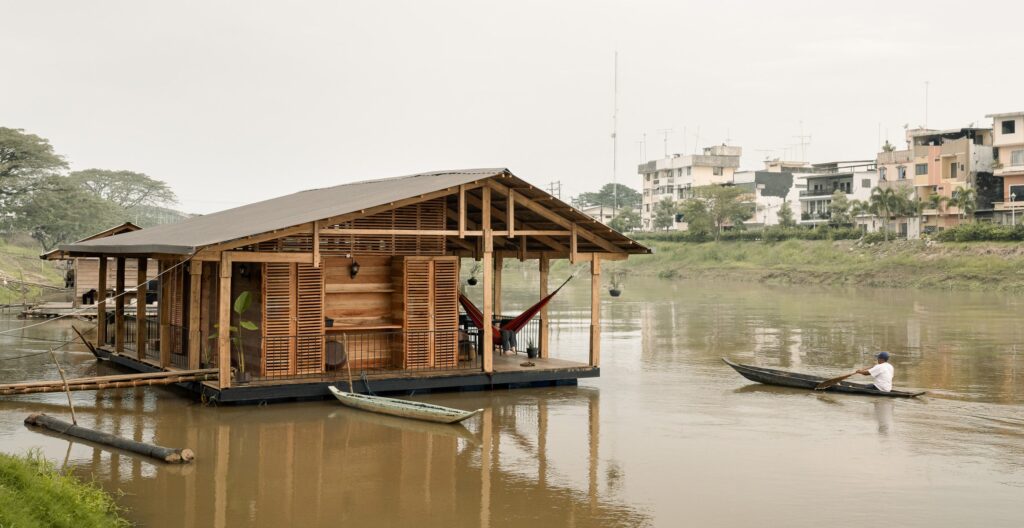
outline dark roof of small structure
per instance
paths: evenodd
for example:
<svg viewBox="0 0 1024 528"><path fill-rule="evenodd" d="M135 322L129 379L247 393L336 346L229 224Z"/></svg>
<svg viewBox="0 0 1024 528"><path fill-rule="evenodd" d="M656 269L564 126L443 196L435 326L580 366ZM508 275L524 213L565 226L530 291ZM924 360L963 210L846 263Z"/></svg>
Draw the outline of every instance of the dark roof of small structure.
<svg viewBox="0 0 1024 528"><path fill-rule="evenodd" d="M203 247L284 229L363 210L494 177L510 177L524 185L529 185L502 168L484 168L431 172L391 178L364 181L299 192L173 223L109 237L60 246L61 250L71 253L138 255L154 254L189 255ZM601 236L633 253L648 253L647 248L602 225ZM586 229L594 219L551 197L565 209L557 212ZM539 193L548 194L534 188Z"/></svg>
<svg viewBox="0 0 1024 528"><path fill-rule="evenodd" d="M79 240L75 244L97 239L104 238L124 233L141 230L141 227L131 222L125 222ZM41 259L50 260L63 260L68 258L62 249L56 248L39 256Z"/></svg>

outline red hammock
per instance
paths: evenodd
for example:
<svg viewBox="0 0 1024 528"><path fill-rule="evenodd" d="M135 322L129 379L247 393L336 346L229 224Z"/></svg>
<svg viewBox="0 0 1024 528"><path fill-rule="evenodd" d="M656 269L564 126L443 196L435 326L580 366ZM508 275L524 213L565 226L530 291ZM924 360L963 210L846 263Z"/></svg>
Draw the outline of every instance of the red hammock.
<svg viewBox="0 0 1024 528"><path fill-rule="evenodd" d="M572 278L571 276L551 293L523 312L514 318L503 323L499 326L491 325L492 333L492 337L495 344L501 344L501 331L509 331L516 333L524 327ZM459 301L476 328L483 330L484 326L483 313L464 295L459 293Z"/></svg>

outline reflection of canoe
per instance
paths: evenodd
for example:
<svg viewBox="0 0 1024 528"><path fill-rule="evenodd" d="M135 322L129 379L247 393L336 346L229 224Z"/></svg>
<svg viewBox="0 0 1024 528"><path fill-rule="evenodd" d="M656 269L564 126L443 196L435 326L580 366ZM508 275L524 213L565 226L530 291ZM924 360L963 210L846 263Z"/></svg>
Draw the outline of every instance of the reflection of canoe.
<svg viewBox="0 0 1024 528"><path fill-rule="evenodd" d="M328 386L331 392L343 405L363 410L388 415L422 420L439 423L453 424L464 420L482 412L483 409L468 411L419 402L351 393L342 391L332 386Z"/></svg>
<svg viewBox="0 0 1024 528"><path fill-rule="evenodd" d="M818 384L829 379L823 377L811 375L737 364L723 358L724 362L730 366L747 379L764 384L814 390ZM926 393L924 391L908 392L895 390L888 392L881 391L870 385L847 382L840 383L823 390L825 391L864 394L878 396L901 397L915 397Z"/></svg>
<svg viewBox="0 0 1024 528"><path fill-rule="evenodd" d="M427 422L419 420L411 420L380 414L365 412L354 412L343 408L328 415L332 420L341 417L353 423L365 424L427 435L450 437L464 440L472 445L478 445L481 441L476 435L462 424L442 424Z"/></svg>

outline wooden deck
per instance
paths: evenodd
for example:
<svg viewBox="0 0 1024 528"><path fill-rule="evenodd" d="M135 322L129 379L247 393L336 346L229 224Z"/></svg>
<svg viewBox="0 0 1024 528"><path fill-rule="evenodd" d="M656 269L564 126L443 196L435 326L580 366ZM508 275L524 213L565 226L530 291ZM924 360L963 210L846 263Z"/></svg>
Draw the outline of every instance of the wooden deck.
<svg viewBox="0 0 1024 528"><path fill-rule="evenodd" d="M72 302L46 302L36 305L30 306L23 310L19 315L20 318L53 318L70 315L85 319L95 319L97 316L95 305L81 306L76 308ZM147 305L146 310L147 315L154 316L158 313L158 305L155 303ZM125 305L125 314L134 316L136 312L136 305ZM112 314L113 310L108 307L108 311Z"/></svg>
<svg viewBox="0 0 1024 528"><path fill-rule="evenodd" d="M576 385L578 379L598 377L601 369L586 364L553 358L540 358L528 360L524 354L503 356L494 354L494 374L488 375L478 370L442 370L421 372L399 371L368 374L365 384L354 372L354 390L359 393L396 394L412 392L506 389L522 387ZM215 382L177 384L198 396L203 395L209 401L224 403L256 403L276 401L332 398L327 386L340 386L347 389L347 376L327 378L316 377L255 381L220 390ZM137 372L155 372L161 370L151 362L113 353L101 347L97 354L103 359ZM533 362L535 366L522 366L528 361Z"/></svg>

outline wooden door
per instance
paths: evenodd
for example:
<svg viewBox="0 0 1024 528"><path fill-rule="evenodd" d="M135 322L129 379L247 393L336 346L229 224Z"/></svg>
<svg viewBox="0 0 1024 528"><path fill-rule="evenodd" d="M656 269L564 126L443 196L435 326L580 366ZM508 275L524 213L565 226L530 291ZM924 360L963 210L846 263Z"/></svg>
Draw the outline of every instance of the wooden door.
<svg viewBox="0 0 1024 528"><path fill-rule="evenodd" d="M319 373L323 371L324 354L323 303L323 275L320 269L308 264L284 263L266 263L263 275L263 315L262 319L263 351L262 375L267 376Z"/></svg>
<svg viewBox="0 0 1024 528"><path fill-rule="evenodd" d="M405 257L404 262L404 341L403 368L410 369L437 368L454 368L457 364L458 284L458 257Z"/></svg>

